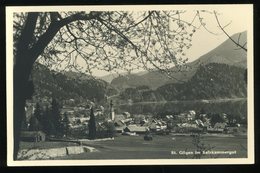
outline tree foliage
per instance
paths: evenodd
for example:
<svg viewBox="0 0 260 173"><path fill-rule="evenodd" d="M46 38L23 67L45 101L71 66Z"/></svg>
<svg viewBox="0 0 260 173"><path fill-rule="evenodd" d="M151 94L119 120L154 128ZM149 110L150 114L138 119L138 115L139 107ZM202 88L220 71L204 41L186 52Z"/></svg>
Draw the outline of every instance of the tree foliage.
<svg viewBox="0 0 260 173"><path fill-rule="evenodd" d="M127 88L123 91L120 94L120 98L124 100L132 100L134 102L148 102L163 101L164 99L160 94L159 92L156 92L156 90L153 90L146 86L139 86L141 87L131 88Z"/></svg>
<svg viewBox="0 0 260 173"><path fill-rule="evenodd" d="M37 131L41 130L41 125L37 118L34 116L32 116L29 121L29 130L32 131Z"/></svg>
<svg viewBox="0 0 260 173"><path fill-rule="evenodd" d="M46 106L45 110L44 108L43 110L42 106L38 103L37 102L36 106L34 114L31 118L30 121L30 125L29 130L40 130L44 131L47 135L53 135L60 136L64 134L63 124L62 119L60 112L60 106L56 99L52 99L51 106L52 107Z"/></svg>
<svg viewBox="0 0 260 173"><path fill-rule="evenodd" d="M131 70L138 68L143 68L147 70L159 69L169 75L170 69L173 65L178 66L186 62L185 51L191 47L191 42L193 35L202 25L202 19L199 11L194 13L194 17L186 21L181 18L185 11L172 10L174 11L142 11L138 12L132 11L101 11L79 12L60 12L14 13L14 41L15 55L19 54L19 43L24 32L30 32L30 37L26 40L27 48L34 57L34 61L40 57L39 61L44 62L49 65L61 69L71 69L91 73L94 68L109 71L118 69ZM78 65L84 62L85 66Z"/></svg>
<svg viewBox="0 0 260 173"><path fill-rule="evenodd" d="M89 138L91 139L95 139L96 137L96 123L94 113L93 107L92 106L90 113L90 119L88 124L89 128Z"/></svg>
<svg viewBox="0 0 260 173"><path fill-rule="evenodd" d="M113 122L105 122L104 125L107 132L107 136L110 137L114 137L116 133L116 131L115 126Z"/></svg>
<svg viewBox="0 0 260 173"><path fill-rule="evenodd" d="M29 121L30 127L29 125L29 130L34 131L43 130L42 124L41 122L43 118L43 111L39 103L36 103L36 105L34 113L30 119Z"/></svg>
<svg viewBox="0 0 260 173"><path fill-rule="evenodd" d="M34 110L34 115L38 120L42 120L43 119L42 115L43 117L43 111L39 103L36 103L35 112Z"/></svg>
<svg viewBox="0 0 260 173"><path fill-rule="evenodd" d="M50 108L48 107L47 107L44 112L44 117L41 122L43 127L43 131L49 136L54 135L56 135L56 129L52 119L52 115L51 111L52 112Z"/></svg>
<svg viewBox="0 0 260 173"><path fill-rule="evenodd" d="M50 117L49 117L51 121L52 125L53 124L55 131L56 132L54 132L56 136L61 136L63 132L61 131L63 130L62 127L62 118L60 113L60 109L61 107L55 98L52 98L51 106Z"/></svg>
<svg viewBox="0 0 260 173"><path fill-rule="evenodd" d="M211 126L212 124L213 126L217 123L221 123L225 122L225 120L223 116L223 115L216 113L215 114L211 114L210 117Z"/></svg>
<svg viewBox="0 0 260 173"><path fill-rule="evenodd" d="M67 137L69 133L69 122L70 124L69 118L67 113L65 113L64 116L62 123L63 123L63 134Z"/></svg>

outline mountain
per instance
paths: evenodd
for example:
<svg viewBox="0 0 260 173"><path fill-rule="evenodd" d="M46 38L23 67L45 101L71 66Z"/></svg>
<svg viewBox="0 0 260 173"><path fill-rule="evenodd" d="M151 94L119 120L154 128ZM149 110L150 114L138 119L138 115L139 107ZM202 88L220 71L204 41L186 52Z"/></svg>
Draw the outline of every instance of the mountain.
<svg viewBox="0 0 260 173"><path fill-rule="evenodd" d="M119 96L119 99L124 102L127 101L129 104L129 101L136 102L152 102L165 101L165 100L156 90L152 90L146 86L140 86L138 87L132 88L128 88L121 92Z"/></svg>
<svg viewBox="0 0 260 173"><path fill-rule="evenodd" d="M120 76L120 74L115 73L111 73L113 74L109 74L104 76L98 77L101 79L109 83L111 83L112 80ZM126 75L126 73L122 74L125 75Z"/></svg>
<svg viewBox="0 0 260 173"><path fill-rule="evenodd" d="M228 39L214 49L192 62L186 64L188 68L179 72L174 72L174 78L170 79L165 75L157 71L148 72L144 74L136 76L128 75L121 76L116 78L111 81L111 84L115 87L119 88L123 88L123 89L135 86L146 85L153 89L155 89L165 84L171 83L175 83L186 82L195 74L198 68L202 65L206 65L212 63L218 63L230 65L245 68L247 67L247 54L244 50L240 49L229 39ZM245 32L234 34L231 38L236 41L243 45L247 39L247 35L246 30ZM176 67L173 67L172 70L177 71ZM141 82L138 84L139 80Z"/></svg>
<svg viewBox="0 0 260 173"><path fill-rule="evenodd" d="M77 72L71 71L66 71L62 73L64 75L70 79L77 79L82 81L87 80L93 79L93 77L84 73Z"/></svg>
<svg viewBox="0 0 260 173"><path fill-rule="evenodd" d="M105 95L114 91L108 84L107 82L93 78L87 75L74 72L68 72L60 73L49 69L45 66L38 63L34 65L32 72L32 77L34 85L34 95L41 97L54 97L61 100L66 99L70 99L72 98L77 100L80 99L91 100L95 99L95 100L99 101L105 98Z"/></svg>
<svg viewBox="0 0 260 173"><path fill-rule="evenodd" d="M119 99L124 100L122 101L130 100L134 102L147 102L154 101L152 102L165 101L193 100L213 99L217 99L244 98L247 96L246 71L244 68L218 63L212 63L205 65L200 65L197 70L195 74L187 81L182 83L172 83L166 84L160 87L155 90L150 89L148 86L140 86L128 88L124 89L126 90L121 91Z"/></svg>
<svg viewBox="0 0 260 173"><path fill-rule="evenodd" d="M180 84L176 83L166 84L158 88L156 91L168 101L177 100L189 100L212 99L235 98L243 98L247 96L247 87L245 75L245 69L241 67L231 66L226 64L216 63L212 63L205 65L201 65L198 69L195 75L187 82Z"/></svg>
<svg viewBox="0 0 260 173"><path fill-rule="evenodd" d="M112 80L121 76L125 76L129 73L126 72L122 73L118 74L120 73L112 73L104 76L98 77L100 79L105 81L109 83L111 83ZM132 73L135 75L140 76L145 74L149 72L145 71L140 71L142 72Z"/></svg>
<svg viewBox="0 0 260 173"><path fill-rule="evenodd" d="M191 65L196 64L200 64L219 63L226 64L240 67L247 68L247 52L241 49L237 49L239 48L229 39L227 40L214 49L193 62ZM239 43L242 45L247 42L247 33L245 30L244 32L235 34L231 37L233 40L238 41L239 39Z"/></svg>
<svg viewBox="0 0 260 173"><path fill-rule="evenodd" d="M141 76L140 76L133 74L127 74L129 75L121 76L120 76L112 80L111 85L112 85L120 89L131 88L139 86L148 85L149 85L149 81L145 78L144 78Z"/></svg>

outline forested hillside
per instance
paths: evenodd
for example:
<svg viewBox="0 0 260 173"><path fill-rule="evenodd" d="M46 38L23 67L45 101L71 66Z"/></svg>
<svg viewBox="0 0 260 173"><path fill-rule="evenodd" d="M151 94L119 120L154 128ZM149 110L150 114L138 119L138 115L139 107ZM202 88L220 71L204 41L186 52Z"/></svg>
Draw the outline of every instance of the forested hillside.
<svg viewBox="0 0 260 173"><path fill-rule="evenodd" d="M204 66L200 66L195 75L187 82L180 84L167 84L162 86L157 89L157 92L161 95L167 100L189 100L208 99L231 98L246 97L247 93L247 87L245 77L246 73L245 69L239 67L231 66L224 64L212 63Z"/></svg>
<svg viewBox="0 0 260 173"><path fill-rule="evenodd" d="M33 69L32 76L33 81L34 85L34 91L35 89L34 95L37 95L41 97L47 96L48 97L52 97L60 99L71 99L69 98L77 99L79 98L92 100L94 99L98 101L104 99L105 95L115 94L116 90L109 86L107 82L88 76L87 75L83 76L74 72L66 74L66 73L63 74L58 72L49 70L48 68L40 64L36 64Z"/></svg>

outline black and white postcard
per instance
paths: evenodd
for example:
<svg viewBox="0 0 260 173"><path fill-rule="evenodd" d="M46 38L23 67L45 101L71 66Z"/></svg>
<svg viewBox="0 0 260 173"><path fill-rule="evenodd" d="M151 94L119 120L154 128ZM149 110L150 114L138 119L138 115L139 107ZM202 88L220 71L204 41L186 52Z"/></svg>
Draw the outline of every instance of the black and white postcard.
<svg viewBox="0 0 260 173"><path fill-rule="evenodd" d="M7 156L8 166L108 165L156 165L201 164L254 164L254 116L253 67L253 4L236 5L144 5L90 6L6 6L6 30L7 56L6 61L7 105Z"/></svg>

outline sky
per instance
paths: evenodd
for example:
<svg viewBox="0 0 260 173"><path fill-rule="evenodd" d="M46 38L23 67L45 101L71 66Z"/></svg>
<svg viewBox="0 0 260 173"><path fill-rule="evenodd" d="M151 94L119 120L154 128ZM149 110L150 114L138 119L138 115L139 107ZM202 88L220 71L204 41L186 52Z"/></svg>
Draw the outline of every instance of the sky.
<svg viewBox="0 0 260 173"><path fill-rule="evenodd" d="M229 38L218 28L216 20L212 17L207 21L207 24L209 28L213 28L210 30L212 31L219 34L216 35L212 34L207 31L203 28L197 31L197 32L194 36L192 41L193 45L191 49L187 52L188 57L189 55L189 61L193 61L201 56L205 54L219 45L223 42ZM227 23L231 23L224 30L231 36L234 34L241 32L246 31L248 26L242 21L247 21L248 19L247 15L238 11L234 12L221 12L221 10L219 10L220 15L219 16L219 20L224 27Z"/></svg>
<svg viewBox="0 0 260 173"><path fill-rule="evenodd" d="M202 28L196 31L196 32L193 37L192 44L193 45L190 49L186 51L186 54L189 60L187 61L189 62L193 61L197 59L201 56L205 54L215 48L229 38L218 28L217 22L214 16L215 15L205 15L205 18L206 26L210 31L215 33L216 34L209 33L206 29ZM233 11L228 8L217 9L217 11L219 14L218 18L222 26L224 26L230 23L225 29L226 32L231 36L234 34L245 31L248 29L247 21L249 20L249 13L248 15L246 11L241 12L242 9L233 10ZM92 75L100 77L113 73L98 70L94 70ZM187 11L187 16L183 16L187 19L193 18L190 16L193 15L193 11ZM142 71L144 70L139 70L137 71L132 71L135 72Z"/></svg>

